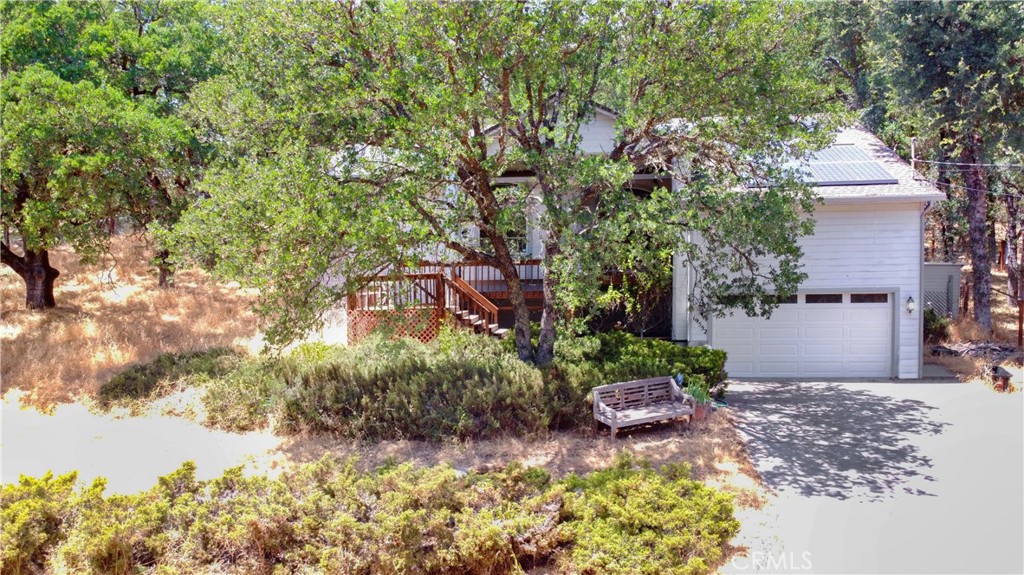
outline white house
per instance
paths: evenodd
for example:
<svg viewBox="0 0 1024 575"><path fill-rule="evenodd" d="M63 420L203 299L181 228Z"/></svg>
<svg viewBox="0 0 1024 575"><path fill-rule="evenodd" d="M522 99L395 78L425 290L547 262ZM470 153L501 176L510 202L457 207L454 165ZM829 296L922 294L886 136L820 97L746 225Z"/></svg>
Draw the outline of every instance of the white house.
<svg viewBox="0 0 1024 575"><path fill-rule="evenodd" d="M780 305L768 319L747 317L741 310L723 318L702 318L690 307L690 295L700 278L677 257L674 262L671 322L672 340L689 345L708 345L728 352L727 371L731 377L817 378L824 377L917 378L921 376L923 291L922 287L924 215L932 204L946 196L924 179L872 134L860 129L847 129L838 134L834 145L815 154L809 166L822 203L814 210L815 234L801 240L803 272L808 275L795 298ZM581 131L581 147L585 153L601 154L613 148L616 115L602 108ZM525 260L542 256L543 231L538 228L542 207L531 204L521 233L520 256ZM496 269L467 269L463 274L487 298L504 282L489 282L479 274L496 274ZM497 184L527 184L533 179L527 172L499 178ZM637 180L636 186L671 185L667 178L657 181ZM534 262L529 277L538 284L544 271ZM476 229L467 229L467 238L477 235Z"/></svg>
<svg viewBox="0 0 1024 575"><path fill-rule="evenodd" d="M730 316L702 321L689 307L689 295L699 279L677 258L674 269L673 296L673 339L692 345L708 345L728 352L727 370L731 377L821 378L825 377L919 378L922 370L922 283L924 216L932 203L946 196L919 175L871 133L857 129L842 130L833 146L816 154L811 166L822 202L814 211L815 233L800 242L804 253L801 260L806 277L796 297L780 305L769 319L751 318L740 310Z"/></svg>
<svg viewBox="0 0 1024 575"><path fill-rule="evenodd" d="M728 352L727 370L731 377L769 377L792 378L835 377L920 378L922 357L923 261L924 215L932 203L946 197L871 133L861 129L848 129L838 133L834 145L815 154L810 167L821 202L814 211L815 234L801 240L803 271L808 275L795 299L780 305L769 319L751 318L740 310L724 318L701 318L691 309L689 296L699 279L677 256L673 273L672 340L691 345L708 345ZM586 153L601 153L610 148L615 137L614 114L602 110L582 131L582 147ZM542 232L534 228L535 217L530 217L526 256L540 257Z"/></svg>

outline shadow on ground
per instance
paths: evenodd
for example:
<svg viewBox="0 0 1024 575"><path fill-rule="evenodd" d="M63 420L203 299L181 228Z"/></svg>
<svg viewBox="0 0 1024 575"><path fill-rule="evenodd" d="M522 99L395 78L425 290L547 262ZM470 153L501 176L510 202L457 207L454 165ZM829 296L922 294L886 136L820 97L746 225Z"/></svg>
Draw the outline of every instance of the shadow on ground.
<svg viewBox="0 0 1024 575"><path fill-rule="evenodd" d="M928 472L932 461L920 454L911 441L915 436L940 434L947 424L934 420L931 411L936 408L918 400L899 399L835 384L780 382L749 384L741 389L730 390L729 401L737 416L739 430L747 436L750 455L764 482L773 489L797 492L805 496L824 496L839 499L858 497L875 500L894 496L895 492L919 495L933 495L925 491L904 485L911 479L936 480Z"/></svg>

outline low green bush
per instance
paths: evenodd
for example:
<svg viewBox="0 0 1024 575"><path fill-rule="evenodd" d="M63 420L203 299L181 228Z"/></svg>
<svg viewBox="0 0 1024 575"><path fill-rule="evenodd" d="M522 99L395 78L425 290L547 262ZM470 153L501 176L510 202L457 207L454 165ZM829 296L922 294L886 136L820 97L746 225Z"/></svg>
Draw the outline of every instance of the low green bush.
<svg viewBox="0 0 1024 575"><path fill-rule="evenodd" d="M540 368L519 361L507 342L452 329L445 332L428 345L414 340L371 338L353 346L301 345L288 355L244 357L219 349L203 354L162 355L151 364L130 368L103 386L100 396L105 405L119 398L141 398L183 383L202 387L208 424L238 432L263 427L275 421L283 432L313 431L366 439L479 439L503 434L529 435L590 424L590 395L594 386L652 376L682 374L686 385L723 391L725 352L706 348L688 348L658 340L645 339L619 332L581 337L561 336L556 343L556 361Z"/></svg>
<svg viewBox="0 0 1024 575"><path fill-rule="evenodd" d="M42 572L50 551L66 539L65 523L74 504L77 474L73 473L54 478L51 472L37 478L22 476L17 484L5 484L0 491L0 563L3 573L17 574Z"/></svg>
<svg viewBox="0 0 1024 575"><path fill-rule="evenodd" d="M724 559L722 546L738 532L740 524L733 516L732 497L691 479L689 466L685 464L664 466L660 475L643 466L638 468L632 459L624 456L612 468L580 477L571 475L565 482L568 489L563 514L573 542L569 562L573 572L587 573L696 575L710 572Z"/></svg>
<svg viewBox="0 0 1024 575"><path fill-rule="evenodd" d="M98 396L100 404L105 407L126 400L140 400L149 399L180 384L195 384L210 378L216 378L231 372L237 364L239 356L230 350L223 348L214 348L209 350L178 353L164 353L147 363L132 366L117 374L99 387Z"/></svg>
<svg viewBox="0 0 1024 575"><path fill-rule="evenodd" d="M949 336L949 332L952 322L950 318L940 314L931 308L924 309L924 335L925 341L933 343L945 341Z"/></svg>
<svg viewBox="0 0 1024 575"><path fill-rule="evenodd" d="M538 565L569 573L708 573L723 561L723 546L737 531L729 497L690 479L686 467L668 467L659 472L625 457L609 470L553 483L544 470L513 465L497 472L460 474L448 467L417 468L407 464L381 468L371 473L357 473L353 462L328 458L300 466L275 479L263 476L247 477L238 468L210 481L197 481L194 464L187 464L141 494L102 496L103 480L75 491L75 475L29 479L2 489L4 573L64 572L105 574L156 573L259 573L468 574L521 573Z"/></svg>
<svg viewBox="0 0 1024 575"><path fill-rule="evenodd" d="M594 387L617 382L666 375L683 374L684 386L696 386L718 397L722 396L726 390L725 371L726 352L704 347L685 347L663 340L643 339L624 332L611 332L588 336L559 338L556 344L556 361L545 369L546 379L553 401L553 422L570 422L575 425L585 424L590 418L589 411L582 411L574 406L587 405L587 398Z"/></svg>
<svg viewBox="0 0 1024 575"><path fill-rule="evenodd" d="M331 361L297 372L286 373L281 423L285 430L330 432L350 437L383 439L398 438L440 440L448 438L481 438L504 434L524 435L541 432L548 428L548 415L545 409L544 384L539 371L500 351L501 347L485 338L459 336L463 340L459 346L444 339L437 345L379 341L355 347Z"/></svg>

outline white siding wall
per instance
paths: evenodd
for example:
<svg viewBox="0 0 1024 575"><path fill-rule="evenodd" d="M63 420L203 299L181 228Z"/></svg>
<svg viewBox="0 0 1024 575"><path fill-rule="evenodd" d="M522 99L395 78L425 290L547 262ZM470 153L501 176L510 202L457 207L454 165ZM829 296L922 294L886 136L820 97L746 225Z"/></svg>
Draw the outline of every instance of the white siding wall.
<svg viewBox="0 0 1024 575"><path fill-rule="evenodd" d="M580 128L581 144L582 151L586 154L597 154L610 152L614 146L616 138L615 129L615 122L613 118L607 114L599 111L591 121Z"/></svg>
<svg viewBox="0 0 1024 575"><path fill-rule="evenodd" d="M841 293L853 291L894 293L896 375L900 378L916 378L920 375L922 298L920 292L922 252L921 245L922 205L917 202L894 204L855 204L818 206L814 214L816 223L814 235L801 240L803 271L809 276L800 287L801 291ZM691 313L688 326L674 325L674 333L687 333L690 345L700 345L708 340ZM678 308L688 305L688 294L676 291L673 304ZM905 303L909 296L919 303L913 313L906 312ZM714 345L714 319L711 319L710 344ZM674 313L674 321L683 319Z"/></svg>
<svg viewBox="0 0 1024 575"><path fill-rule="evenodd" d="M804 270L809 277L801 286L801 290L829 290L842 291L882 289L895 291L897 376L901 378L919 378L921 304L910 314L904 309L907 297L913 297L916 303L922 301L920 290L922 254L921 242L922 206L918 202L904 204L893 204L818 206L814 215L816 222L814 235L802 241Z"/></svg>

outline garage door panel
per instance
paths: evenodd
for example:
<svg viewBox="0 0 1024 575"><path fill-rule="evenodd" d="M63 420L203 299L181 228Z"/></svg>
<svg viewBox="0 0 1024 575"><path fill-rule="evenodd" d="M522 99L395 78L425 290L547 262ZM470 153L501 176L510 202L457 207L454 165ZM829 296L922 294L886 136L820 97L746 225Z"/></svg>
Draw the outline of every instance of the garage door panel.
<svg viewBox="0 0 1024 575"><path fill-rule="evenodd" d="M733 377L890 377L892 368L892 304L802 304L784 304L770 319L749 318L744 313L714 320L712 331L713 345L728 352L726 369ZM852 302L848 293L843 302Z"/></svg>
<svg viewBox="0 0 1024 575"><path fill-rule="evenodd" d="M841 356L844 352L844 344L841 342L808 342L803 345L803 352L806 357L829 355Z"/></svg>
<svg viewBox="0 0 1024 575"><path fill-rule="evenodd" d="M730 347L728 354L729 358L735 357L739 361L753 361L756 357L756 355L753 342L747 344L739 345Z"/></svg>
<svg viewBox="0 0 1024 575"><path fill-rule="evenodd" d="M891 317L891 307L887 304L865 305L867 304L851 304L847 307L853 308L846 311L846 320L857 323L870 323L875 324ZM885 307L876 307L878 305Z"/></svg>
<svg viewBox="0 0 1024 575"><path fill-rule="evenodd" d="M843 338L844 328L841 322L837 322L836 325L829 327L807 327L803 329L803 333L804 339L809 341L820 340L840 340Z"/></svg>
<svg viewBox="0 0 1024 575"><path fill-rule="evenodd" d="M830 376L843 371L844 367L844 363L840 360L832 360L830 361L805 361L803 364L803 376Z"/></svg>
<svg viewBox="0 0 1024 575"><path fill-rule="evenodd" d="M728 361L730 367L728 367L727 371L731 376L738 377L750 377L756 373L753 361L748 360L746 361L740 360L734 361L730 358Z"/></svg>
<svg viewBox="0 0 1024 575"><path fill-rule="evenodd" d="M854 340L860 340L877 341L881 335L891 333L891 329L887 329L880 326L849 326L849 339Z"/></svg>
<svg viewBox="0 0 1024 575"><path fill-rule="evenodd" d="M779 324L786 323L796 324L799 320L799 311L796 305L786 304L772 311L771 321L772 320L779 323Z"/></svg>
<svg viewBox="0 0 1024 575"><path fill-rule="evenodd" d="M849 376L870 377L877 377L882 370L889 371L889 366L888 362L883 362L878 361L874 362L849 362L847 366L847 372Z"/></svg>
<svg viewBox="0 0 1024 575"><path fill-rule="evenodd" d="M761 341L770 340L778 340L782 339L795 340L798 336L799 328L795 326L791 327L777 327L769 325L760 327L759 332L759 338ZM766 321L770 324L771 320L751 320L754 321Z"/></svg>
<svg viewBox="0 0 1024 575"><path fill-rule="evenodd" d="M848 355L855 359L859 356L868 356L876 358L885 356L888 353L889 347L885 342L879 342L853 342L848 345Z"/></svg>
<svg viewBox="0 0 1024 575"><path fill-rule="evenodd" d="M831 305L827 307L822 304L803 304L802 307L809 308L801 311L801 319L807 325L838 323L844 322L844 310L838 309Z"/></svg>
<svg viewBox="0 0 1024 575"><path fill-rule="evenodd" d="M762 343L757 346L758 354L761 356L781 356L783 355L792 357L796 357L799 352L799 345L795 342L791 343Z"/></svg>
<svg viewBox="0 0 1024 575"><path fill-rule="evenodd" d="M757 363L758 373L766 376L787 377L792 373L795 367L794 362L788 361L761 361Z"/></svg>

